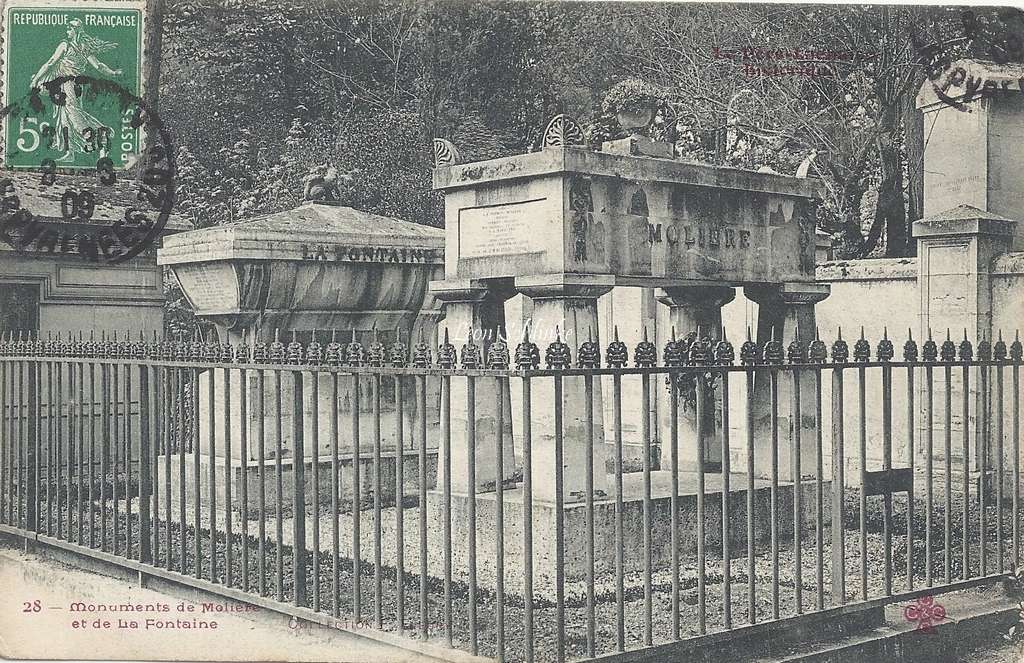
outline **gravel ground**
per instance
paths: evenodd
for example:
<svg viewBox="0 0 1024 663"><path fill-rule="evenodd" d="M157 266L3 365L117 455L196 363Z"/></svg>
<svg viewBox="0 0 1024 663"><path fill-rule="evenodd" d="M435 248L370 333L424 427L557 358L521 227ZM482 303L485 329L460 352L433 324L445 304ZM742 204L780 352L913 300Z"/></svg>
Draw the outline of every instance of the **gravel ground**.
<svg viewBox="0 0 1024 663"><path fill-rule="evenodd" d="M341 557L338 564L338 616L353 619L352 601L356 585L360 586L362 621L372 624L378 609L382 630L399 632L397 610L399 593L393 568L380 568L379 603L376 599L371 547L365 547L361 575L355 577L351 561ZM444 599L441 581L428 578L426 619L421 619L420 580L416 561L408 559L401 592L404 597L404 632L414 638L425 620L431 639L444 639ZM290 602L293 589L291 522L283 517L281 547L275 545L275 520L270 510L263 550L265 594ZM831 540L826 526L819 595L814 531L805 536L801 550L800 579L802 611L814 611L819 598L826 607L831 604ZM322 514L318 579L314 579L312 558L304 569L310 594L309 606L331 615L334 609L333 574L329 520ZM847 492L844 551L847 601L856 601L862 597L859 500L855 491ZM867 521L867 597L884 596L885 562L881 500L870 499ZM248 521L248 566L242 569L242 519L236 511L233 515L231 584L254 591L259 582L257 522ZM596 584L595 630L596 653L615 651L618 616L613 577L601 577ZM564 642L568 657L586 655L587 614L584 588L578 584L566 587ZM186 540L184 571L195 576L195 526L187 524L182 532L174 499L170 529L160 524L157 564L167 566L166 536L170 535L170 569L181 571L180 544L183 532ZM655 643L672 640L672 599L670 570L662 567L653 574L651 592L652 638ZM708 549L704 614L708 633L724 628L725 583L722 560ZM681 638L699 634L700 609L695 558L682 559L679 617ZM628 577L623 613L626 648L641 646L645 627L645 605L642 578ZM906 497L895 499L892 523L892 586L895 593L907 587ZM538 598L534 609L534 642L537 661L554 660L558 629L556 605ZM783 541L779 549L778 617L796 614L797 557L791 543ZM760 547L756 552L754 585L756 620L773 619L772 551ZM743 556L732 558L729 591L733 627L749 622L746 546L735 546ZM479 654L496 655L496 595L483 588L477 591L476 614ZM504 638L508 661L523 660L524 640L522 597L508 594L504 604ZM470 649L469 585L456 579L452 588L452 627L455 647ZM932 573L937 585L944 580L943 538L945 505L939 499L932 509ZM953 501L951 510L951 576L956 581L962 570L962 502ZM926 567L925 518L914 518L913 586L924 586ZM119 533L116 551L123 554L126 529L125 501L120 501L117 521L108 501L105 549L114 550L114 521ZM980 552L977 502L968 504L971 575L978 575ZM203 561L200 576L209 579L209 514L204 504L199 529ZM224 583L226 540L222 509L218 515L216 582ZM988 508L987 572L996 571L995 508ZM138 498L131 500L132 557L138 557ZM91 528L95 547L100 547L99 507L93 522L83 521L84 541L88 546ZM406 512L406 541L419 541L414 502ZM1004 563L1010 569L1011 515L1004 509ZM372 528L372 512L362 513L363 530ZM351 514L342 514L342 532L346 532ZM924 503L917 499L915 506L919 515L924 513ZM315 587L319 587L319 605L314 605ZM393 509L386 509L383 518L393 518ZM72 507L72 532L78 526ZM54 532L58 504L53 504ZM186 510L188 523L192 522L191 508ZM344 538L341 555L349 549ZM161 503L159 515L162 520L165 506ZM280 582L276 573L280 559Z"/></svg>

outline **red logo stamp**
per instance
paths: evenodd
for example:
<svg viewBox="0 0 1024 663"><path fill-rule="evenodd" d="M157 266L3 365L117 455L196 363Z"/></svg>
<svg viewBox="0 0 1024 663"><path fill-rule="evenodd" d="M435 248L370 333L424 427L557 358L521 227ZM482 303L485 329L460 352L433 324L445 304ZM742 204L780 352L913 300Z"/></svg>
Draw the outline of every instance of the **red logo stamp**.
<svg viewBox="0 0 1024 663"><path fill-rule="evenodd" d="M917 622L917 630L927 633L934 631L934 625L946 618L946 612L944 606L935 602L933 596L922 596L916 600L913 604L909 605L904 608L904 618L909 622Z"/></svg>

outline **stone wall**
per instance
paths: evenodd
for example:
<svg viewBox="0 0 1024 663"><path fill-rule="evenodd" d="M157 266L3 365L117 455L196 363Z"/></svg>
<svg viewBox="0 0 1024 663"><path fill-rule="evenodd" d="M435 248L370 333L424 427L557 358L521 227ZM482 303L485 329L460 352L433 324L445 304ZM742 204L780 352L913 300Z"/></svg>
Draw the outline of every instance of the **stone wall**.
<svg viewBox="0 0 1024 663"><path fill-rule="evenodd" d="M874 350L887 329L899 361L909 329L920 347L925 339L920 328L920 297L918 289L918 262L916 258L828 261L817 266L817 280L831 284L832 294L816 307L820 336L830 347L840 330L852 349L862 327ZM649 339L658 345L659 355L671 332L667 307L657 302L654 289L616 287L599 300L600 344L606 349L616 326L619 337L630 349L630 357L646 326ZM992 262L992 315L994 335L1001 328L1008 344L1024 319L1024 253L1007 253ZM882 397L880 370L868 370L865 390L868 469L881 469ZM638 460L642 450L640 380L627 379L623 381L623 432L627 459ZM858 434L857 371L845 371L845 455L848 481L858 479ZM908 461L908 441L906 434L906 370L893 370L893 464L903 467ZM745 297L738 287L736 298L722 309L727 335L738 348L746 336L746 327L755 328L758 305ZM746 466L744 403L745 387L741 379L731 382L731 457L734 469ZM832 398L831 370L823 378L823 439L826 457L831 454L832 420L828 406ZM924 449L922 376L918 375L915 386L915 446L919 463ZM936 371L935 394L935 447L938 459L942 457L942 384L940 371ZM662 379L652 381L651 413L657 419L668 417L668 403ZM529 316L529 304L519 295L508 302L505 313L510 324ZM610 440L613 404L609 382L605 389L605 424ZM954 372L954 431L959 430L959 375ZM960 457L961 437L954 433L954 457ZM932 330L940 345L946 328ZM519 411L518 391L513 388L513 409ZM954 342L961 340L964 331L952 329ZM1008 420L1011 402L1007 392L1004 409ZM541 347L552 339L533 338ZM652 434L657 440L659 427L652 425ZM1007 372L1006 386L1009 393L1010 378ZM1006 441L1010 444L1008 423Z"/></svg>

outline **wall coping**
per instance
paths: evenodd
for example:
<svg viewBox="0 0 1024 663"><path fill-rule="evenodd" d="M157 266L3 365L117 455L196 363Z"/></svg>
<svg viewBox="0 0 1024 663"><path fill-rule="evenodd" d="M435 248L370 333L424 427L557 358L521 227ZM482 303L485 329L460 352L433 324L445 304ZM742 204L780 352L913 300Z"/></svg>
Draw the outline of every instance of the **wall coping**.
<svg viewBox="0 0 1024 663"><path fill-rule="evenodd" d="M841 281L874 281L897 280L916 280L918 275L918 262L916 257L907 257L903 258L888 258L830 261L817 264L815 272L816 281L830 282Z"/></svg>

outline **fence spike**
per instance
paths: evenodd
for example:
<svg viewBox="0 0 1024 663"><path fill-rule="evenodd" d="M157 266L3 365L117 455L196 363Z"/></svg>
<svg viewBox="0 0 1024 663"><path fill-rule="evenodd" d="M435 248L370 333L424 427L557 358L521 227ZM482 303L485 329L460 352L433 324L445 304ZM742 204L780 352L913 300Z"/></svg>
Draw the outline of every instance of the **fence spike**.
<svg viewBox="0 0 1024 663"><path fill-rule="evenodd" d="M569 347L561 341L560 332L560 328L556 325L556 338L547 348L545 354L545 360L546 368L551 369L568 369L571 365L571 355Z"/></svg>
<svg viewBox="0 0 1024 663"><path fill-rule="evenodd" d="M613 339L606 351L606 363L609 368L624 368L628 361L628 350L624 342L619 339L617 325L613 329Z"/></svg>
<svg viewBox="0 0 1024 663"><path fill-rule="evenodd" d="M958 357L960 361L968 362L972 360L974 354L972 345L967 336L966 328L965 328L964 338L961 342L958 349Z"/></svg>
<svg viewBox="0 0 1024 663"><path fill-rule="evenodd" d="M540 362L539 347L530 341L528 326L524 326L524 331L522 340L517 346L515 353L515 360L517 367L521 370L535 369L539 367Z"/></svg>
<svg viewBox="0 0 1024 663"><path fill-rule="evenodd" d="M880 361L887 362L891 360L894 356L894 346L887 333L887 326L885 326L883 330L883 339L878 344L876 351L877 356Z"/></svg>
<svg viewBox="0 0 1024 663"><path fill-rule="evenodd" d="M481 359L480 348L473 342L473 326L468 327L468 334L467 339L461 350L460 362L463 369L475 369L480 367Z"/></svg>
<svg viewBox="0 0 1024 663"><path fill-rule="evenodd" d="M654 367L657 363L657 351L656 346L648 340L647 325L643 324L643 340L637 346L634 352L634 359L636 367Z"/></svg>
<svg viewBox="0 0 1024 663"><path fill-rule="evenodd" d="M1019 331L1016 331L1014 340L1010 347L1010 356L1013 361L1017 363L1021 362L1022 358L1024 355L1024 346L1022 346L1019 335Z"/></svg>
<svg viewBox="0 0 1024 663"><path fill-rule="evenodd" d="M1005 361L1007 357L1007 345L1003 339L1001 329L998 332L998 339L993 347L993 358L998 361Z"/></svg>
<svg viewBox="0 0 1024 663"><path fill-rule="evenodd" d="M821 364L827 360L828 354L828 349L825 343L820 338L819 331L816 325L815 332L815 339L810 343L808 351L808 357L811 362Z"/></svg>
<svg viewBox="0 0 1024 663"><path fill-rule="evenodd" d="M855 342L854 347L853 354L855 362L866 362L870 360L871 349L870 344L866 339L864 335L864 328L862 325L861 330L860 338Z"/></svg>
<svg viewBox="0 0 1024 663"><path fill-rule="evenodd" d="M906 362L916 362L918 359L918 347L913 338L912 331L908 326L908 338L904 345L903 352L903 357Z"/></svg>

